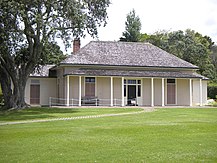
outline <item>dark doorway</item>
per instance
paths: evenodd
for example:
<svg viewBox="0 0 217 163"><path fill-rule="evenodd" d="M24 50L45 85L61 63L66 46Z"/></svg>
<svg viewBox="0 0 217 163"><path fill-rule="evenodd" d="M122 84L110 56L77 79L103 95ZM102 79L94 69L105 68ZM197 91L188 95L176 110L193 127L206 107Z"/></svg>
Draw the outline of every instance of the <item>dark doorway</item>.
<svg viewBox="0 0 217 163"><path fill-rule="evenodd" d="M40 104L40 85L30 85L30 104Z"/></svg>
<svg viewBox="0 0 217 163"><path fill-rule="evenodd" d="M136 85L128 85L128 99L127 104L130 105L136 105Z"/></svg>
<svg viewBox="0 0 217 163"><path fill-rule="evenodd" d="M176 104L176 84L175 79L167 79L167 103L168 105L172 105Z"/></svg>

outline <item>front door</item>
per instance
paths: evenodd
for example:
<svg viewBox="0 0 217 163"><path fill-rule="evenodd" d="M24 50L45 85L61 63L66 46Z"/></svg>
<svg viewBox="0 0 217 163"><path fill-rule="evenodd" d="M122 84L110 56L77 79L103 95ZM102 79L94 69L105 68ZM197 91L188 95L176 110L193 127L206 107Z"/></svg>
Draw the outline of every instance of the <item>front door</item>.
<svg viewBox="0 0 217 163"><path fill-rule="evenodd" d="M167 103L168 105L172 105L176 104L176 84L175 79L167 79Z"/></svg>
<svg viewBox="0 0 217 163"><path fill-rule="evenodd" d="M128 85L128 100L127 104L130 105L135 105L136 103L136 85Z"/></svg>
<svg viewBox="0 0 217 163"><path fill-rule="evenodd" d="M30 85L30 104L40 104L40 85Z"/></svg>

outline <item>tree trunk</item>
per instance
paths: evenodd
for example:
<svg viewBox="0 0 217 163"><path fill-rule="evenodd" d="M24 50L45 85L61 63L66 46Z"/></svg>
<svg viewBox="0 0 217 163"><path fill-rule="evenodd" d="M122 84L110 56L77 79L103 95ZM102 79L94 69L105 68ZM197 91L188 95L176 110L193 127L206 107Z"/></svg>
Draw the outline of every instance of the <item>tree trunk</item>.
<svg viewBox="0 0 217 163"><path fill-rule="evenodd" d="M6 73L2 70L0 72L0 82L1 84L4 101L4 108L2 109L20 109L25 108L29 106L25 101L25 90L26 82L28 77L24 76L19 76L19 78L16 78L16 81L11 80L11 77Z"/></svg>
<svg viewBox="0 0 217 163"><path fill-rule="evenodd" d="M14 98L12 95L11 83L10 80L4 71L2 71L4 70L0 71L0 77L1 75L0 80L1 85L4 101L4 108L13 108L13 104Z"/></svg>

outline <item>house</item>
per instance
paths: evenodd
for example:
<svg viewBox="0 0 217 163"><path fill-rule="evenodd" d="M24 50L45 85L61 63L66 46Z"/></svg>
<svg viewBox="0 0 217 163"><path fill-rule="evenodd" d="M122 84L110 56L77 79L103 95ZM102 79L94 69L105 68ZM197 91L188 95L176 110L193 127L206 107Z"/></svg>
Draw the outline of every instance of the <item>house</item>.
<svg viewBox="0 0 217 163"><path fill-rule="evenodd" d="M76 40L73 44L74 50L73 54L69 56L58 65L49 65L42 67L40 72L31 74L26 86L26 102L31 104L44 105L57 105L76 106L89 105L118 106L135 105L142 106L167 106L171 105L180 106L185 106L204 105L207 100L207 78L196 73L198 67L179 58L149 43L122 42L102 41L93 41L80 49L80 41Z"/></svg>

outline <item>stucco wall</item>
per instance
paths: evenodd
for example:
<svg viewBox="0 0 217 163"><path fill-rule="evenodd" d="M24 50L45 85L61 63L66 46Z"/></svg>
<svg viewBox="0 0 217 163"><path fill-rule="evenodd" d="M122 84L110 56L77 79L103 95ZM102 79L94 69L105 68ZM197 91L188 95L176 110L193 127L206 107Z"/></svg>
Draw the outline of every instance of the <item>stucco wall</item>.
<svg viewBox="0 0 217 163"><path fill-rule="evenodd" d="M30 85L31 81L30 77L27 81L25 89L25 102L28 104L30 104Z"/></svg>
<svg viewBox="0 0 217 163"><path fill-rule="evenodd" d="M148 106L152 105L151 104L151 79L149 79L145 78L144 80L143 78L143 85L142 89L143 93L143 105Z"/></svg>
<svg viewBox="0 0 217 163"><path fill-rule="evenodd" d="M207 102L207 80L203 80L202 83L202 92L203 92L202 96L202 100L203 104L206 104Z"/></svg>
<svg viewBox="0 0 217 163"><path fill-rule="evenodd" d="M122 93L121 82L122 82L121 78L113 78L113 83L114 85L113 89L114 87L114 99L117 99L116 103L119 105L121 105ZM115 102L114 103L115 105Z"/></svg>
<svg viewBox="0 0 217 163"><path fill-rule="evenodd" d="M200 99L200 95L199 90L200 92L199 84L199 80L196 80L196 79L192 81L192 85L193 93L192 92L193 96L193 100L192 104L195 105L199 105Z"/></svg>
<svg viewBox="0 0 217 163"><path fill-rule="evenodd" d="M154 79L154 105L157 106L161 106L162 104L162 80L160 79Z"/></svg>
<svg viewBox="0 0 217 163"><path fill-rule="evenodd" d="M27 103L30 104L30 89L31 81L32 79L35 80L39 80L40 86L40 105L49 105L49 97L57 97L57 79L55 78L33 78L29 78L26 85L25 92L25 98Z"/></svg>
<svg viewBox="0 0 217 163"><path fill-rule="evenodd" d="M194 79L192 84L193 90L193 100L192 104L195 105L200 105L200 81L198 79ZM207 82L206 80L202 80L202 103L203 105L206 104L207 100Z"/></svg>
<svg viewBox="0 0 217 163"><path fill-rule="evenodd" d="M110 102L111 93L111 89L110 85L111 85L110 79L111 81L110 77L98 77L97 80L97 95L100 100L99 99L99 104L102 105L110 105L111 101Z"/></svg>
<svg viewBox="0 0 217 163"><path fill-rule="evenodd" d="M57 77L58 75L57 82L57 88L58 86L57 91L57 97L60 98L65 98L65 78L63 76L63 71L65 70L61 69L58 69L57 72Z"/></svg>
<svg viewBox="0 0 217 163"><path fill-rule="evenodd" d="M178 79L176 80L177 84L176 82L177 86L177 105L188 105L189 107L190 103L190 90L189 92L190 83L189 85L190 80L188 79Z"/></svg>

